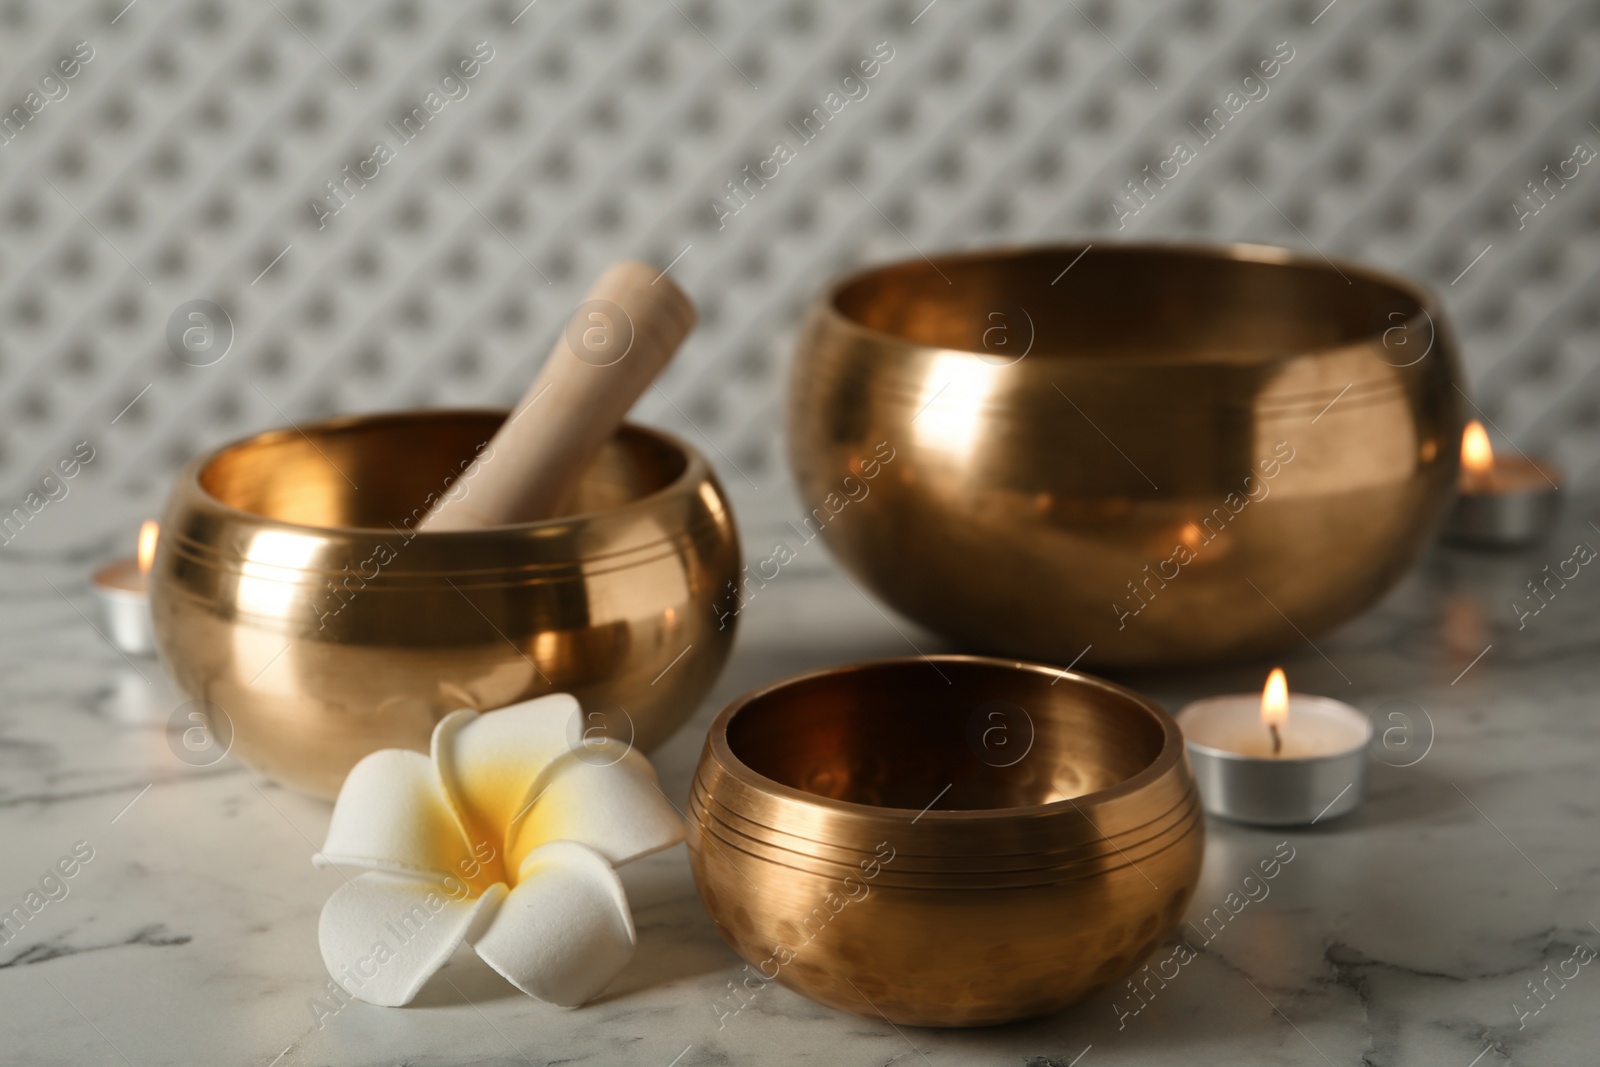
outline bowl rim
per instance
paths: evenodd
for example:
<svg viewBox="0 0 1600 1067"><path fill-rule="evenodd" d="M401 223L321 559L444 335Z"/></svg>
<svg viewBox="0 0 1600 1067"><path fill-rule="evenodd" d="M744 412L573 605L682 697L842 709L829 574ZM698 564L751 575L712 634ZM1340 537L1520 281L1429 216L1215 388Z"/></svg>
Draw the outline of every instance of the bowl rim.
<svg viewBox="0 0 1600 1067"><path fill-rule="evenodd" d="M512 409L489 407L456 407L404 409L369 413L348 413L313 423L293 424L259 431L224 442L191 459L175 479L172 491L174 498L181 493L189 496L193 506L263 528L330 536L367 538L383 528L339 525L315 525L289 521L236 507L211 494L201 481L201 473L225 452L254 442L283 437L309 437L308 431L338 430L357 425L477 416L509 417ZM502 524L481 529L442 531L410 530L412 538L425 538L440 544L453 540L502 539L511 534L537 535L644 511L707 480L715 482L715 475L703 455L674 434L624 419L617 429L639 434L665 444L685 457L684 469L668 484L615 508L559 516L532 522ZM725 493L717 486L718 495L725 499Z"/></svg>
<svg viewBox="0 0 1600 1067"><path fill-rule="evenodd" d="M1420 281L1367 264L1281 246L1247 241L1223 242L1142 240L1105 242L1102 249L1113 254L1197 256L1215 260L1310 268L1326 273L1330 268L1337 274L1358 276L1371 283L1395 289L1414 302L1436 332L1445 328L1442 307L1432 290ZM848 315L838 305L838 297L847 288L875 275L908 266L950 264L978 261L1011 259L1048 252L1085 253L1099 242L1075 239L1034 243L1013 243L884 261L833 278L816 298L815 308L829 320L833 328L847 330L861 337L920 351L953 352L982 355L973 348L926 344L905 336L869 327ZM1380 329L1370 335L1305 349L1305 353L1330 352L1379 341L1387 331ZM1211 361L1182 356L1136 354L1117 357L1127 363L1158 364L1171 362L1176 358L1203 364ZM1415 314L1405 321L1415 322Z"/></svg>
<svg viewBox="0 0 1600 1067"><path fill-rule="evenodd" d="M962 826L1002 820L1072 813L1079 814L1141 791L1163 778L1186 760L1185 742L1173 716L1155 701L1134 690L1093 675L1020 659L967 654L939 654L883 658L829 666L783 678L741 694L721 710L708 728L706 753L720 765L722 771L750 790L816 809L854 817L893 819L911 815L915 821L930 820L934 825ZM972 665L1056 677L1051 686L1063 680L1121 697L1147 714L1162 732L1162 744L1154 759L1135 774L1109 788L1043 804L975 809L918 809L868 804L825 797L783 784L755 770L736 755L728 741L728 728L734 717L750 705L782 689L817 679L918 664L936 665L943 663Z"/></svg>

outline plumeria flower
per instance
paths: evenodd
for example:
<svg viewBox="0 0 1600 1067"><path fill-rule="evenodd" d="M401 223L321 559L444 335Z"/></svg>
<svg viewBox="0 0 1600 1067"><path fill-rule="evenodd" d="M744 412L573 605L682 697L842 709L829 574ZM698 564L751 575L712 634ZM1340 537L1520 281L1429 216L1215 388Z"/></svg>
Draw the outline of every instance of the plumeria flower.
<svg viewBox="0 0 1600 1067"><path fill-rule="evenodd" d="M321 915L318 941L331 976L354 997L387 1007L407 1004L465 940L488 964L528 995L560 1005L579 1005L599 993L631 958L637 935L615 867L683 841L683 824L657 786L655 772L644 756L613 740L569 742L568 731L580 709L572 695L556 694L481 715L471 710L456 711L437 723L429 756L398 748L374 752L352 768L336 801L327 838L313 863L367 868L328 898Z"/></svg>

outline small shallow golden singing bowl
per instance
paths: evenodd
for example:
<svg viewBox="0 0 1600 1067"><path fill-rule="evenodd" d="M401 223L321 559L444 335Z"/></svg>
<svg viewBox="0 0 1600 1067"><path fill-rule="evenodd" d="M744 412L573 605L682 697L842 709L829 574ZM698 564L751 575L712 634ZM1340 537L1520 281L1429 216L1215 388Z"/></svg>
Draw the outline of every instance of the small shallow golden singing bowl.
<svg viewBox="0 0 1600 1067"><path fill-rule="evenodd" d="M842 279L816 300L794 362L788 417L789 455L808 514L846 568L895 609L969 648L1061 663L1145 665L1208 661L1288 648L1352 616L1392 587L1427 544L1454 489L1461 418L1457 348L1432 295L1405 280L1356 265L1260 246L1113 245L1098 243L911 259Z"/></svg>
<svg viewBox="0 0 1600 1067"><path fill-rule="evenodd" d="M691 868L702 900L724 938L747 962L745 988L775 980L827 1005L908 1025L977 1026L1047 1015L1136 969L1180 921L1200 874L1204 826L1181 735L1169 716L1142 696L1097 678L1038 666L966 655L874 661L808 674L747 694L719 713L710 730L691 791L688 840Z"/></svg>
<svg viewBox="0 0 1600 1067"><path fill-rule="evenodd" d="M492 709L548 692L569 691L582 700L587 719L572 729L576 744L599 731L650 750L680 726L709 691L729 651L734 627L719 628L712 603L739 574L740 554L732 514L712 470L696 452L666 433L625 425L585 473L563 518L470 532L412 533L429 505L503 422L504 411L429 411L348 418L253 436L195 461L182 473L168 503L150 584L157 646L183 690L220 707L232 722L234 755L268 776L304 791L332 796L355 761L381 747L426 750L436 720L458 708Z"/></svg>

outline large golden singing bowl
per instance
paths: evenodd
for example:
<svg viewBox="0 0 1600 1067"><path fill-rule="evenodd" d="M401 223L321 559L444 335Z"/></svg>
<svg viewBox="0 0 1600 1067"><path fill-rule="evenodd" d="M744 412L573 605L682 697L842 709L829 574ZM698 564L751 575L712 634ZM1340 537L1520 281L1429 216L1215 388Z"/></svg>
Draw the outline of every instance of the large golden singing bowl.
<svg viewBox="0 0 1600 1067"><path fill-rule="evenodd" d="M843 279L817 300L798 349L789 402L789 455L804 502L808 537L819 529L845 567L894 608L964 646L1032 659L1117 665L1195 662L1285 649L1354 615L1392 586L1425 547L1454 489L1461 419L1457 349L1433 297L1413 284L1369 269L1267 247L1118 246L1098 244L914 259Z"/></svg>
<svg viewBox="0 0 1600 1067"><path fill-rule="evenodd" d="M1204 826L1180 733L1165 712L1131 691L1086 675L966 655L877 661L808 674L743 696L722 712L711 727L691 791L688 840L691 868L702 899L722 935L749 964L740 976L745 992L714 1007L722 1017L771 980L840 1009L911 1025L977 1026L1051 1013L1128 974L1156 949L1179 922L1199 878Z"/></svg>
<svg viewBox="0 0 1600 1067"><path fill-rule="evenodd" d="M734 521L717 479L700 455L666 434L627 424L585 473L563 518L470 532L413 533L416 523L506 417L498 411L432 411L359 417L261 434L197 460L182 473L167 507L150 585L159 653L184 691L222 708L233 726L233 754L275 780L314 794L334 795L352 764L374 750L396 746L426 751L435 722L456 708L493 709L549 692L571 692L584 704L585 721L573 723L573 743L590 744L601 733L650 750L685 721L710 689L731 647L733 626L720 627L713 603L740 570Z"/></svg>

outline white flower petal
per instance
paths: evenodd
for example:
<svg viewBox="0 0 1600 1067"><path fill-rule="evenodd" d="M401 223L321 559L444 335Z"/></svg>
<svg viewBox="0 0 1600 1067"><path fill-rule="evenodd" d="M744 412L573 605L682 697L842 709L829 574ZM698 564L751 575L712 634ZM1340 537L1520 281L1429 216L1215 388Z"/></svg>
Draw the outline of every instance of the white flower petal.
<svg viewBox="0 0 1600 1067"><path fill-rule="evenodd" d="M568 754L550 765L539 780L534 799L514 826L508 862L513 863L547 841L568 840L585 844L599 852L616 867L684 840L683 822L657 785L657 775L647 759L636 751L618 750L611 763L595 763L580 754Z"/></svg>
<svg viewBox="0 0 1600 1067"><path fill-rule="evenodd" d="M480 957L525 993L557 1005L576 1006L592 998L614 979L632 956L636 935L621 882L603 856L584 845L566 841L549 843L531 852L523 862L518 883L474 946Z"/></svg>
<svg viewBox="0 0 1600 1067"><path fill-rule="evenodd" d="M461 862L472 857L462 828L439 784L432 760L417 752L389 748L368 755L350 771L337 798L323 850L312 858L316 865L345 864L398 873L442 875L462 871Z"/></svg>
<svg viewBox="0 0 1600 1067"><path fill-rule="evenodd" d="M365 873L335 891L324 905L319 922L319 942L324 962L335 981L354 997L383 1007L408 1004L432 975L441 968L461 942L482 932L508 893L503 883L491 887L481 898L452 900L442 884L428 880L377 872Z"/></svg>
<svg viewBox="0 0 1600 1067"><path fill-rule="evenodd" d="M568 750L567 732L580 708L575 698L562 692L479 714L468 710L456 711L439 723L433 735L432 754L444 791L469 828L468 835L498 836L532 796L532 786L546 765Z"/></svg>

